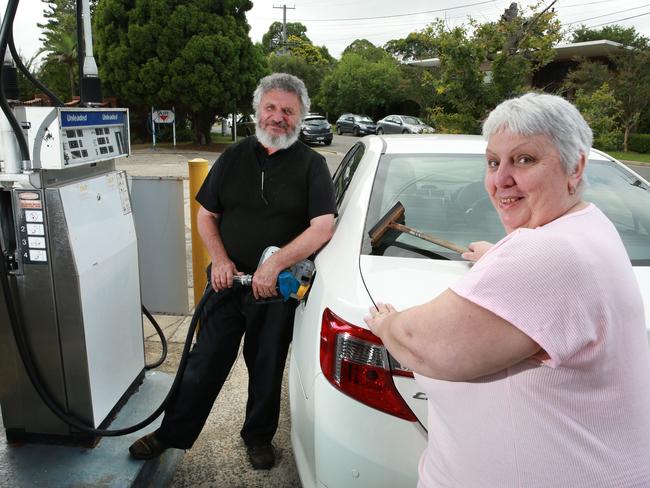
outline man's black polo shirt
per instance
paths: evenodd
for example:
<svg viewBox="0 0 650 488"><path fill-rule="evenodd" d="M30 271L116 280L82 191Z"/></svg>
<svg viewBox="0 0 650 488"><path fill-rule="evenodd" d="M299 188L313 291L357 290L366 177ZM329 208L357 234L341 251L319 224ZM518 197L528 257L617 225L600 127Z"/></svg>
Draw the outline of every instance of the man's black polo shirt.
<svg viewBox="0 0 650 488"><path fill-rule="evenodd" d="M214 164L195 199L208 211L220 214L219 231L227 253L240 272L253 273L265 248L269 246L283 247L305 230L309 225L311 219L323 215L336 213L333 184L324 157L299 141L286 149L278 151L269 156L253 135L227 148Z"/></svg>

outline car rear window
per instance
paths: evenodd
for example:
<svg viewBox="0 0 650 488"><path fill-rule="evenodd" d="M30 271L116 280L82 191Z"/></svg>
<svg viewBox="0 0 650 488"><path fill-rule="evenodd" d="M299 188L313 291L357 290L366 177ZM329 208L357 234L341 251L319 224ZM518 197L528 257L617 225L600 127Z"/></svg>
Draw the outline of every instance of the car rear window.
<svg viewBox="0 0 650 488"><path fill-rule="evenodd" d="M381 157L373 186L365 228L363 254L380 254L385 256L442 257L454 260L462 260L459 254L410 235L391 231L382 241L382 246L373 250L367 233L397 201L405 207L404 224L442 239L464 246L474 241L484 240L496 243L506 234L483 186L485 167L485 155L389 154ZM586 172L587 185L583 194L584 200L595 203L613 222L621 236L633 264L650 265L650 193L650 189L632 173L614 162L590 160Z"/></svg>
<svg viewBox="0 0 650 488"><path fill-rule="evenodd" d="M306 118L304 121L305 124L310 125L322 125L327 123L325 117L309 117L311 118Z"/></svg>

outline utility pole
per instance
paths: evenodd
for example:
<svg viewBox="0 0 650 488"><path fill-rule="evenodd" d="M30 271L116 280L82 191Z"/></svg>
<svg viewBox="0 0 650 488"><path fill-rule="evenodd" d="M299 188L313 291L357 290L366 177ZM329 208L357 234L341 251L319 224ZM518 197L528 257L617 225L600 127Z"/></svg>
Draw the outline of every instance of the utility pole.
<svg viewBox="0 0 650 488"><path fill-rule="evenodd" d="M283 53L285 56L288 52L287 48L287 44L286 11L288 9L295 9L295 6L291 7L287 7L287 6L288 5L284 4L281 6L275 6L274 4L273 8L276 9L282 8L283 10Z"/></svg>

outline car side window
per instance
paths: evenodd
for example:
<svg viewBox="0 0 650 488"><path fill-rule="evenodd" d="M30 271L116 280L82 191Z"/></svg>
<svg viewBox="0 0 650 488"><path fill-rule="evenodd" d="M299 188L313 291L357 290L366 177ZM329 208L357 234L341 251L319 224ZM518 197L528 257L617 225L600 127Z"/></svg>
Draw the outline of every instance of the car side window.
<svg viewBox="0 0 650 488"><path fill-rule="evenodd" d="M352 178L364 153L364 146L360 143L352 147L344 157L341 163L335 173L333 178L337 208L339 207L343 199Z"/></svg>

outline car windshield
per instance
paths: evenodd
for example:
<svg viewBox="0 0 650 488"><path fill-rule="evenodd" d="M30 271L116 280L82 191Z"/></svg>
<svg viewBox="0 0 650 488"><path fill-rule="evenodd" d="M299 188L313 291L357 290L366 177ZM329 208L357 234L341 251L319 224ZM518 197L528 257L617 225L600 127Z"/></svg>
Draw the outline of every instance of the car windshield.
<svg viewBox="0 0 650 488"><path fill-rule="evenodd" d="M373 123L372 119L367 116L359 116L354 118L359 122L372 123Z"/></svg>
<svg viewBox="0 0 650 488"><path fill-rule="evenodd" d="M442 257L454 260L462 260L460 255L437 245L404 233L390 231L382 240L381 246L373 250L367 233L398 200L404 207L404 225L465 247L471 242L483 240L497 243L506 234L483 186L485 159L483 155L394 154L381 157L373 186L364 233L363 253L388 256L421 257ZM586 170L587 185L583 195L584 200L596 204L616 226L634 265L650 265L650 203L650 188L614 162L590 160Z"/></svg>
<svg viewBox="0 0 650 488"><path fill-rule="evenodd" d="M424 124L419 118L410 116L404 116L402 118L405 124L414 125L424 125Z"/></svg>

